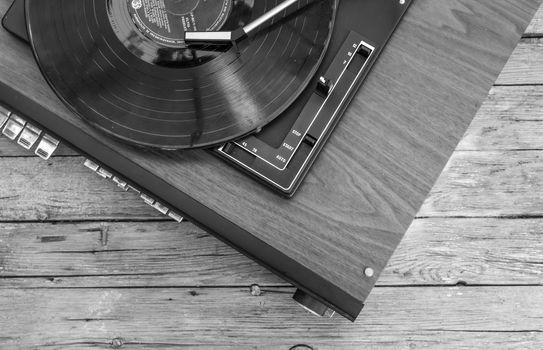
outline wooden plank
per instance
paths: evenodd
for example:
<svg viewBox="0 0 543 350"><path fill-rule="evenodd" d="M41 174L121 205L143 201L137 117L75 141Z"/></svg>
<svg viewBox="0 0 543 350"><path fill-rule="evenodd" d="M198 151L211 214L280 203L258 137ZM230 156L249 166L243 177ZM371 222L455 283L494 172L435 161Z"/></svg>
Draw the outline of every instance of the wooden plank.
<svg viewBox="0 0 543 350"><path fill-rule="evenodd" d="M378 285L462 284L475 285L490 284L494 285L527 284L543 284L543 219L511 219L507 220L491 218L461 219L449 218L416 219L415 220L378 281ZM504 201L505 207L509 201Z"/></svg>
<svg viewBox="0 0 543 350"><path fill-rule="evenodd" d="M543 150L543 86L513 86L511 87L494 87L491 91L489 97L485 102L474 119L456 150L461 151L471 150L478 151L501 150L505 151L524 150Z"/></svg>
<svg viewBox="0 0 543 350"><path fill-rule="evenodd" d="M543 173L543 164L541 151L514 151L464 152L460 151L455 153L419 212L417 217L453 216L466 217L538 217L543 215L543 184L541 180Z"/></svg>
<svg viewBox="0 0 543 350"><path fill-rule="evenodd" d="M83 165L84 158L63 158L51 160L46 162L36 157L31 158L0 158L0 176L2 180L0 186L0 217L2 221L34 220L93 220L146 219L163 218L163 216L140 200L136 194L124 192L115 186L112 181L107 181L94 174Z"/></svg>
<svg viewBox="0 0 543 350"><path fill-rule="evenodd" d="M530 36L539 36L543 35L543 7L540 7L529 26L528 27L525 32L525 35Z"/></svg>
<svg viewBox="0 0 543 350"><path fill-rule="evenodd" d="M151 289L56 289L0 290L0 299L11 301L0 305L1 324L0 336L7 348L108 349L122 341L122 349L166 349L183 347L189 349L290 349L297 344L305 344L313 349L404 348L444 348L451 349L481 347L539 349L543 343L543 287L518 287L376 288L368 301L363 316L355 324L339 318L330 319L310 317L290 299L291 288L266 289L259 295L252 295L248 288L200 289L155 288Z"/></svg>
<svg viewBox="0 0 543 350"><path fill-rule="evenodd" d="M495 83L499 85L517 85L522 84L524 85L543 84L543 64L541 63L543 60L543 38L534 38L530 39L523 39L516 48Z"/></svg>
<svg viewBox="0 0 543 350"><path fill-rule="evenodd" d="M33 223L3 224L0 233L0 288L74 287L121 287L172 286L176 287L213 286L287 285L284 281L189 223L148 223L99 223L59 224ZM404 285L454 285L458 283L473 285L542 284L543 278L543 219L502 220L498 219L438 219L417 219L412 225L378 281L379 286Z"/></svg>
<svg viewBox="0 0 543 350"><path fill-rule="evenodd" d="M27 156L29 157L33 155L33 153L25 150L12 141L8 139L2 135L0 135L0 157L20 157Z"/></svg>
<svg viewBox="0 0 543 350"><path fill-rule="evenodd" d="M132 223L35 224L3 224L0 233L0 278L10 278L0 283L0 288L27 287L32 285L57 286L163 286L238 285L249 286L253 284L286 284L282 280L218 240L189 223L163 222Z"/></svg>

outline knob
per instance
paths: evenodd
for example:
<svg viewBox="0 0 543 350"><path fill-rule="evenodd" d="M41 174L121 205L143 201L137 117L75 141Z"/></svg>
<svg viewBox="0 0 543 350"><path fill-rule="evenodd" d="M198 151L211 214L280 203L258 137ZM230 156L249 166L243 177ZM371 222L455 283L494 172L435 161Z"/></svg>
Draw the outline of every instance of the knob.
<svg viewBox="0 0 543 350"><path fill-rule="evenodd" d="M321 76L318 81L316 90L319 95L325 98L328 96L331 91L333 87L333 84L331 80L323 76Z"/></svg>

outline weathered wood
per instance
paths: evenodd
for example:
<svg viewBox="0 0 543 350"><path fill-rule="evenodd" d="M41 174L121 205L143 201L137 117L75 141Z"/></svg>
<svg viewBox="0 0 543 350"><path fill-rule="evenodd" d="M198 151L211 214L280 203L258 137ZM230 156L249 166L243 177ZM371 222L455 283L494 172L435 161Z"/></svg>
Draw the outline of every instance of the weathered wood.
<svg viewBox="0 0 543 350"><path fill-rule="evenodd" d="M495 83L500 85L537 84L541 84L543 81L543 68L541 64L543 57L543 38L535 38L531 39L523 39L516 48L511 57L498 78Z"/></svg>
<svg viewBox="0 0 543 350"><path fill-rule="evenodd" d="M1 137L0 135L0 156L3 157L15 157L32 156L33 153L25 150L12 141L6 138L2 135Z"/></svg>
<svg viewBox="0 0 543 350"><path fill-rule="evenodd" d="M459 283L473 285L543 284L543 219L514 219L508 220L488 218L473 219L433 218L415 220L378 281L378 285L390 285L455 284ZM508 205L506 199L503 204Z"/></svg>
<svg viewBox="0 0 543 350"><path fill-rule="evenodd" d="M122 349L168 349L172 348L205 349L221 348L244 349L289 349L297 344L305 344L315 349L404 348L462 348L469 344L475 347L539 349L543 343L543 287L526 287L376 288L368 300L364 314L355 325L339 318L323 319L311 317L288 298L293 289L279 288L264 291L259 295L252 295L248 288L202 289L143 288L109 289L52 289L0 290L0 299L10 303L0 303L0 315L4 320L0 335L6 348L33 348L52 347L59 349L115 348L111 342L123 340Z"/></svg>
<svg viewBox="0 0 543 350"><path fill-rule="evenodd" d="M31 158L0 158L0 176L2 180L0 184L0 221L69 220L91 220L96 219L103 220L164 218L163 216L140 200L136 194L129 192L125 192L116 187L113 182L105 180L94 174L83 165L84 159L79 157L55 159L45 162L35 156Z"/></svg>
<svg viewBox="0 0 543 350"><path fill-rule="evenodd" d="M543 34L543 8L540 8L536 13L532 21L525 32L525 35L530 36L542 36Z"/></svg>
<svg viewBox="0 0 543 350"><path fill-rule="evenodd" d="M145 223L93 223L71 224L3 224L0 233L0 278L10 278L0 283L0 288L27 287L32 284L21 283L13 277L42 277L28 280L32 283L50 286L96 286L205 286L267 284L286 284L282 280L218 240L189 223L163 222L147 222Z"/></svg>
<svg viewBox="0 0 543 350"><path fill-rule="evenodd" d="M63 224L33 223L4 224L0 233L0 288L72 287L120 287L173 286L177 287L200 286L214 286L287 285L284 281L191 224L146 222L148 223L97 223ZM377 283L382 286L403 285L441 285L462 283L473 285L543 284L543 219L437 219L416 219Z"/></svg>
<svg viewBox="0 0 543 350"><path fill-rule="evenodd" d="M543 184L541 180L543 176L543 156L540 151L523 151L502 152L498 151L480 152L464 152L460 151L455 153L419 212L418 217L452 216L469 217L538 217L543 215Z"/></svg>
<svg viewBox="0 0 543 350"><path fill-rule="evenodd" d="M511 87L494 87L489 96L479 111L456 150L461 151L469 150L478 151L501 150L505 151L518 150L543 150L543 86L513 86Z"/></svg>

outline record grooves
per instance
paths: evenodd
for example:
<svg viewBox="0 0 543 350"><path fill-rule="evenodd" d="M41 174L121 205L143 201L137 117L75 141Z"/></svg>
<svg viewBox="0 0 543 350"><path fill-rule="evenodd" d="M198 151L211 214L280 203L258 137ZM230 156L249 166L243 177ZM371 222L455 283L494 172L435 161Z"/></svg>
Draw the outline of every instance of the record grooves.
<svg viewBox="0 0 543 350"><path fill-rule="evenodd" d="M321 62L330 38L336 10L335 2L331 0L301 0L298 11L277 20L237 46L188 45L182 41L184 30L202 26L208 30L231 30L266 12L281 1L224 0L179 2L165 0L163 8L151 7L152 0L103 1L93 0L27 0L26 12L30 38L39 65L45 77L62 100L83 119L111 135L134 144L169 149L183 149L215 146L248 134L262 127L279 115L299 96L314 75ZM47 18L42 13L51 13Z"/></svg>

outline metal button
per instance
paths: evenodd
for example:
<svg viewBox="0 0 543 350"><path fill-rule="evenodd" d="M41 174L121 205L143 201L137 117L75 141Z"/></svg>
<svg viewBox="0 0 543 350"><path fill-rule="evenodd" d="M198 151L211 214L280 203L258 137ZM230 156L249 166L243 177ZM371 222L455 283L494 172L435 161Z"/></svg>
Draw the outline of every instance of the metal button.
<svg viewBox="0 0 543 350"><path fill-rule="evenodd" d="M155 202L154 198L151 197L146 194L142 193L140 196L141 200L142 198L144 202L149 205L153 205L154 201Z"/></svg>
<svg viewBox="0 0 543 350"><path fill-rule="evenodd" d="M84 163L84 166L88 168L94 172L98 171L99 167L100 166L96 163L88 159L86 159Z"/></svg>
<svg viewBox="0 0 543 350"><path fill-rule="evenodd" d="M112 178L113 174L107 170L103 168L99 168L96 173L100 176L104 178L104 179L108 179Z"/></svg>
<svg viewBox="0 0 543 350"><path fill-rule="evenodd" d="M151 205L151 206L161 213L165 215L169 210L170 209L159 202L158 201Z"/></svg>
<svg viewBox="0 0 543 350"><path fill-rule="evenodd" d="M17 142L20 145L24 148L28 150L32 148L39 138L42 132L42 130L30 124L27 124L20 135Z"/></svg>
<svg viewBox="0 0 543 350"><path fill-rule="evenodd" d="M168 216L179 223L180 223L185 219L182 216L174 212L170 211L168 214Z"/></svg>
<svg viewBox="0 0 543 350"><path fill-rule="evenodd" d="M42 159L47 160L49 159L57 148L60 143L60 141L54 138L50 135L49 134L45 134L38 145L35 151L35 154L42 158Z"/></svg>
<svg viewBox="0 0 543 350"><path fill-rule="evenodd" d="M14 114L11 114L4 127L2 133L11 140L15 140L19 135L23 129L26 123L26 121L20 117Z"/></svg>
<svg viewBox="0 0 543 350"><path fill-rule="evenodd" d="M128 191L129 187L127 183L123 180L115 176L114 176L112 180L117 186L125 191Z"/></svg>

